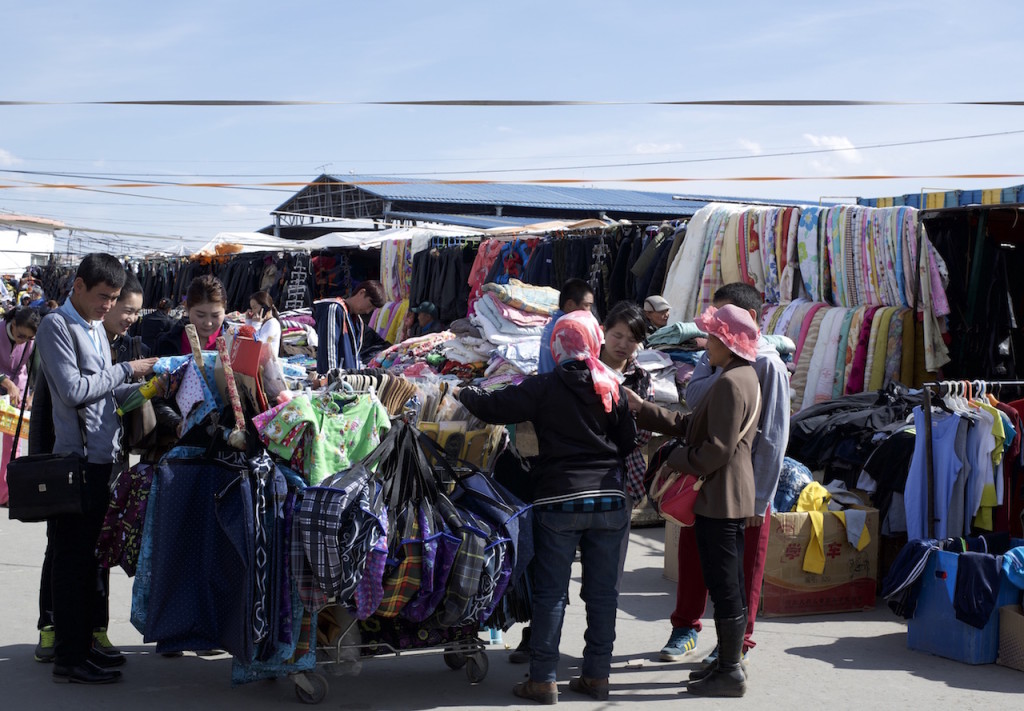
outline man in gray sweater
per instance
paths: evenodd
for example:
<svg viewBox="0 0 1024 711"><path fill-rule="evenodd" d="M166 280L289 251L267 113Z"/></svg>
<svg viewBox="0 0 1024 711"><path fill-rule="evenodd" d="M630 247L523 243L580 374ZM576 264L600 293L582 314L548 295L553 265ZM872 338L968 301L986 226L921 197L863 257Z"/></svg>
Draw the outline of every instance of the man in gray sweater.
<svg viewBox="0 0 1024 711"><path fill-rule="evenodd" d="M108 254L96 253L85 256L77 271L72 292L63 305L42 319L36 338L42 372L52 397L52 415L55 437L53 453L76 453L84 458L83 514L53 517L50 522L53 569L52 577L55 648L54 681L90 684L110 683L120 679L120 672L109 669L110 660L91 651L92 635L92 608L98 563L94 551L108 501L110 477L115 474L120 451L120 422L116 413L117 404L139 386L130 383L134 378L151 374L155 357L113 365L102 318L116 302L125 280L125 270L116 258Z"/></svg>

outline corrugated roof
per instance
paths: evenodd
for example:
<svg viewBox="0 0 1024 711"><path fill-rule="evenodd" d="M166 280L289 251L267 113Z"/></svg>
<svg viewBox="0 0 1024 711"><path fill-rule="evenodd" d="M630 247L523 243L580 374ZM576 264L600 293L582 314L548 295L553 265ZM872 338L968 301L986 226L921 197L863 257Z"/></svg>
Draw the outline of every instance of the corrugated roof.
<svg viewBox="0 0 1024 711"><path fill-rule="evenodd" d="M671 193L664 193L527 184L460 184L440 183L419 179L380 176L348 175L350 176L328 176L335 181L355 184L361 189L384 200L432 203L455 203L516 206L553 209L588 210L618 210L634 212L647 212L685 216L692 214L692 210L676 201Z"/></svg>
<svg viewBox="0 0 1024 711"><path fill-rule="evenodd" d="M426 179L368 175L322 175L316 181L350 185L371 199L383 203L388 216L424 214L424 217L410 217L405 219L432 219L426 214L435 206L441 215L434 221L473 226L484 223L466 221L477 216L463 214L478 211L492 213L504 206L518 218L529 214L531 220L557 218L599 217L602 212L615 219L625 218L642 220L649 215L655 220L689 217L709 202L720 201L758 205L798 205L816 201L770 200L600 188L571 187L559 185L499 183L441 183ZM305 187L278 208L274 212L306 212L310 207L304 203L292 204L301 198L324 199L324 195L315 193L321 186ZM508 222L487 222L488 226L516 224ZM485 210L473 210L470 206L487 206ZM494 214L480 216L489 220Z"/></svg>

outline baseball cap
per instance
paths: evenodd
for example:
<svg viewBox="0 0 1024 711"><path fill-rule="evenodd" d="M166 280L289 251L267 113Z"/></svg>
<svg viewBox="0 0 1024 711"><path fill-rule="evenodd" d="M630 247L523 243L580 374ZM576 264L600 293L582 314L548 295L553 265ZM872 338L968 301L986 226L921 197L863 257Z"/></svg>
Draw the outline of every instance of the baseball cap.
<svg viewBox="0 0 1024 711"><path fill-rule="evenodd" d="M438 315L438 309L432 302L424 301L416 307L410 309L410 312L415 313L427 313L436 318Z"/></svg>
<svg viewBox="0 0 1024 711"><path fill-rule="evenodd" d="M644 309L649 311L658 312L669 310L670 306L669 302L661 296L655 295L647 298L644 303Z"/></svg>

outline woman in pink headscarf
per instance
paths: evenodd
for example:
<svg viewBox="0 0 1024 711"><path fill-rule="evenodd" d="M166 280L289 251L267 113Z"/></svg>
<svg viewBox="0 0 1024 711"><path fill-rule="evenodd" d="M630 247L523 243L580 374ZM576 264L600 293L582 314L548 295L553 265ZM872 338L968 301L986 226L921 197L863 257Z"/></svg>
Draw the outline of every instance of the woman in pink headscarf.
<svg viewBox="0 0 1024 711"><path fill-rule="evenodd" d="M587 310L562 315L552 331L551 347L557 366L553 372L531 377L521 384L489 393L473 387L460 390L459 399L478 419L499 425L530 421L537 432L539 454L532 468L535 561L531 569L534 586L529 680L514 686L514 695L549 705L557 701L556 677L561 629L572 563L578 546L582 553L584 599L588 622L581 677L570 680L569 689L602 701L607 698L618 594L617 586L624 560L631 509L624 488L624 457L634 448L637 431L619 375L599 360L602 336L598 323Z"/></svg>
<svg viewBox="0 0 1024 711"><path fill-rule="evenodd" d="M731 304L716 309L713 305L694 321L707 335L708 362L716 372L716 379L692 413L684 416L630 396L640 426L655 432L684 436L683 442L667 457L667 464L674 469L703 476L705 480L694 506L696 521L694 528L703 576L714 605L719 654L715 665L691 673L687 691L696 695L734 697L746 694L746 676L740 660L747 621L743 571L745 521L754 515L755 489L751 452L761 408L760 383L752 365L758 354L759 329L748 311Z"/></svg>

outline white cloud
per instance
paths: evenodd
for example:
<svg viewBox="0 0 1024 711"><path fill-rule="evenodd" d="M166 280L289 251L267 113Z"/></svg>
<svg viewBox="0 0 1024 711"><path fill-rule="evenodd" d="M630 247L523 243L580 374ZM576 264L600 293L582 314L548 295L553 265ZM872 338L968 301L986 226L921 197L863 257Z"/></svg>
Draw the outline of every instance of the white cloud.
<svg viewBox="0 0 1024 711"><path fill-rule="evenodd" d="M838 157L840 157L850 163L858 164L863 162L863 157L856 149L853 143L846 136L819 136L811 134L804 134L804 138L808 141L815 147L820 148L833 149Z"/></svg>
<svg viewBox="0 0 1024 711"><path fill-rule="evenodd" d="M0 166L10 167L22 163L23 161L15 156L7 150L0 148Z"/></svg>
<svg viewBox="0 0 1024 711"><path fill-rule="evenodd" d="M634 148L635 152L642 155L663 154L667 154L679 152L683 150L685 144L679 143L660 143L646 142L637 144Z"/></svg>
<svg viewBox="0 0 1024 711"><path fill-rule="evenodd" d="M250 208L244 205L238 204L237 203L225 206L222 211L223 213L237 215L242 214L246 214L250 212Z"/></svg>
<svg viewBox="0 0 1024 711"><path fill-rule="evenodd" d="M759 143L746 139L738 139L738 143L740 147L754 155L759 155L763 153L763 149Z"/></svg>

